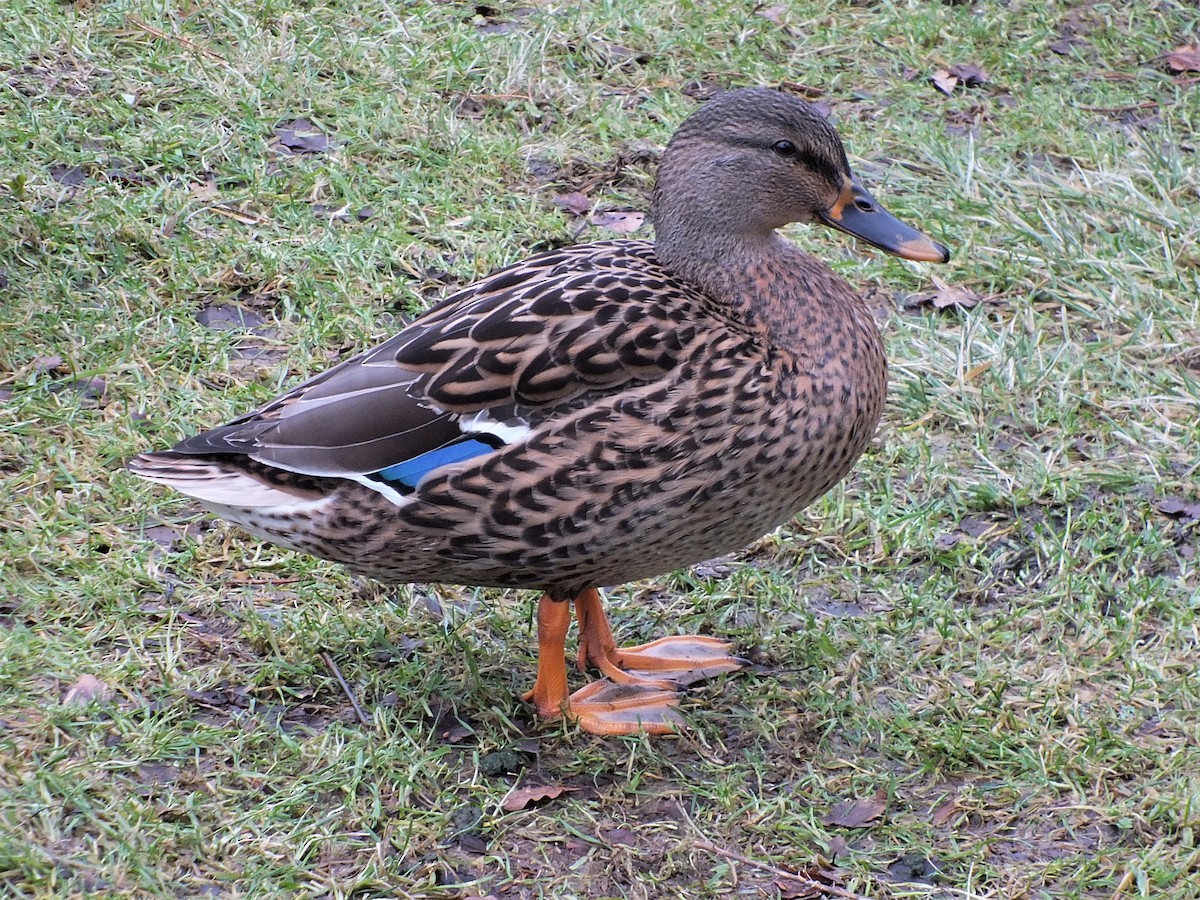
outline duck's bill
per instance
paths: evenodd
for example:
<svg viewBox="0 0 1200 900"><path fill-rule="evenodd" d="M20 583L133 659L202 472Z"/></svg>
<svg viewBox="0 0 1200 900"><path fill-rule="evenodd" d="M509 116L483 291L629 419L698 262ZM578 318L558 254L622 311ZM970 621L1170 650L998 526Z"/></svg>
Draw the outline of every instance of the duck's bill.
<svg viewBox="0 0 1200 900"><path fill-rule="evenodd" d="M945 246L930 239L891 214L869 194L857 178L849 179L838 201L826 211L817 214L821 221L832 227L852 235L886 252L909 260L944 263L950 259L950 252Z"/></svg>

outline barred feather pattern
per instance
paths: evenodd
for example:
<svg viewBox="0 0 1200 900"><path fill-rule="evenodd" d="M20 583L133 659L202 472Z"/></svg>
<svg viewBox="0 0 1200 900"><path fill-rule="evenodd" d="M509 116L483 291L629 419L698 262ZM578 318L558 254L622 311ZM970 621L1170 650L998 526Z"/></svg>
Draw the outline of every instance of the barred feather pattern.
<svg viewBox="0 0 1200 900"><path fill-rule="evenodd" d="M673 278L658 263L649 243L617 240L544 254L499 272L448 299L396 337L312 380L257 411L158 454L144 454L133 470L198 496L215 512L276 543L344 563L358 572L390 580L532 587L566 598L585 588L650 576L743 546L782 522L843 477L870 438L882 409L885 369L879 337L860 299L821 263L795 250L782 252L737 275L741 293L754 292L758 316L747 318ZM432 473L402 503L347 477L377 470L414 454L413 437L450 419L480 413L530 426L527 438ZM208 468L271 486L281 498L273 504L214 503L184 486L182 473ZM812 295L832 299L815 307Z"/></svg>

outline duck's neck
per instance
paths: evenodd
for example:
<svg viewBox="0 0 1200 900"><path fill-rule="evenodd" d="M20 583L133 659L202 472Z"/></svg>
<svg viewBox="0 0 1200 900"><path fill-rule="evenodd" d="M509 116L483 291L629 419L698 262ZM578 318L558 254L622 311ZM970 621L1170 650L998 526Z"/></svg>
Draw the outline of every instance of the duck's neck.
<svg viewBox="0 0 1200 900"><path fill-rule="evenodd" d="M827 328L839 319L848 324L866 314L860 297L831 269L771 230L763 234L673 226L670 221L656 225L656 256L666 268L699 287L745 323L763 331L770 345L794 350L823 330L814 327L819 320Z"/></svg>

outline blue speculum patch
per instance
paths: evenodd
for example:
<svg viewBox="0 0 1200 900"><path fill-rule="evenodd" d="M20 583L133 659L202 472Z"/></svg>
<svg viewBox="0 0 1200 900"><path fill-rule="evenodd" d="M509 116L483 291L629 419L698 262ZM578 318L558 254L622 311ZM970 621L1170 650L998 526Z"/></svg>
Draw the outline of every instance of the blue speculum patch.
<svg viewBox="0 0 1200 900"><path fill-rule="evenodd" d="M415 488L420 479L430 472L440 467L490 453L497 449L495 445L474 437L464 437L456 441L388 467L378 472L375 477L410 489Z"/></svg>

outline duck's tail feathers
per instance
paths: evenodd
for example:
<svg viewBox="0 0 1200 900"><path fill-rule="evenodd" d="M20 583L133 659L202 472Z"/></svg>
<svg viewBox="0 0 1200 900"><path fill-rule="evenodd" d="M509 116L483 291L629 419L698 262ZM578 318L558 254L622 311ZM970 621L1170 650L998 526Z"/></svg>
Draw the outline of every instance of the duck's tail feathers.
<svg viewBox="0 0 1200 900"><path fill-rule="evenodd" d="M238 457L198 456L161 451L140 454L128 462L127 467L133 473L150 481L165 485L209 505L230 508L282 507L313 499L313 495L292 485L273 483L251 469L232 462Z"/></svg>

